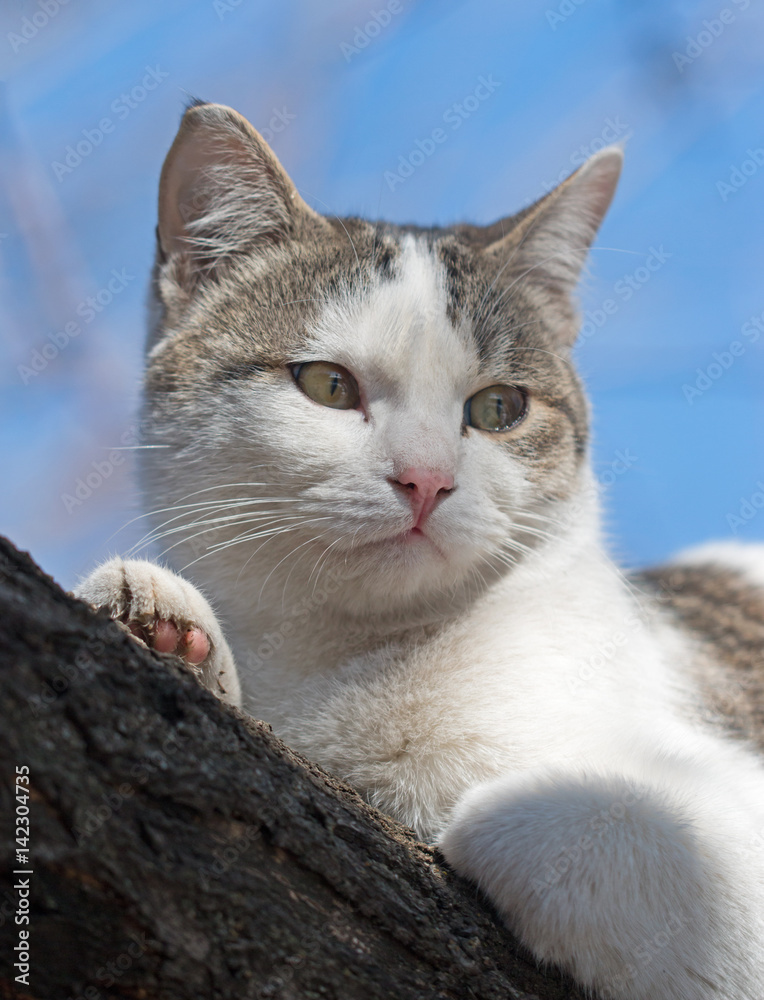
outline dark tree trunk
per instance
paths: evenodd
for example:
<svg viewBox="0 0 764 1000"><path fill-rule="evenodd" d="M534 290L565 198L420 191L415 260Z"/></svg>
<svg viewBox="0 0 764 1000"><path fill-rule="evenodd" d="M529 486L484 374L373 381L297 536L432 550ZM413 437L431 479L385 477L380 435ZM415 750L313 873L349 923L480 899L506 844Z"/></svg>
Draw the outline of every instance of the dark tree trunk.
<svg viewBox="0 0 764 1000"><path fill-rule="evenodd" d="M171 1000L213 1000L339 998L364 1000L566 998L581 996L554 971L545 978L516 945L472 886L450 872L436 853L395 822L370 808L347 786L289 750L264 726L226 707L199 686L179 660L141 649L121 628L69 596L9 544L0 541L0 848L0 993L3 997ZM15 816L25 816L24 796L15 794L17 764L29 768L30 845L15 842ZM21 981L23 947L27 930L30 974ZM29 924L16 922L26 915L25 880L31 881Z"/></svg>

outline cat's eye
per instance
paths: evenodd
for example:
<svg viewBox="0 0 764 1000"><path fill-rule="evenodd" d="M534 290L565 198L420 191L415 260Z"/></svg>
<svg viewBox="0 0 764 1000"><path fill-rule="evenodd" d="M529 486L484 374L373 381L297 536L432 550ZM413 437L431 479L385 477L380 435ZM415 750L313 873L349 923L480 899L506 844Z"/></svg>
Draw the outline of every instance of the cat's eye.
<svg viewBox="0 0 764 1000"><path fill-rule="evenodd" d="M324 406L339 409L350 409L357 408L360 402L360 391L355 378L343 367L329 362L315 361L295 365L292 370L296 383L309 398Z"/></svg>
<svg viewBox="0 0 764 1000"><path fill-rule="evenodd" d="M527 410L527 395L521 390L512 386L494 385L483 389L470 398L465 405L464 414L465 424L479 429L494 432L508 431L522 420Z"/></svg>

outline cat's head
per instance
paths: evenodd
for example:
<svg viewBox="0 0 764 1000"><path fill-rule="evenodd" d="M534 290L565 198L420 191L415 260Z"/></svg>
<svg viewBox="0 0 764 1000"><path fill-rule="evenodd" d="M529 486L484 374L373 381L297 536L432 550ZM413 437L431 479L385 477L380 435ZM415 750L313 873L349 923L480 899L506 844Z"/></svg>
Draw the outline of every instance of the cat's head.
<svg viewBox="0 0 764 1000"><path fill-rule="evenodd" d="M607 148L532 207L489 226L422 228L319 215L305 203L262 137L235 111L216 105L196 105L188 110L162 170L154 305L146 390L147 449L143 452L143 482L151 509L176 508L155 517L176 565L215 590L227 586L254 603L332 581L333 601L359 611L387 611L479 589L575 526L581 489L587 486L587 404L569 356L578 327L571 296L589 247L613 194L621 164L621 151Z"/></svg>

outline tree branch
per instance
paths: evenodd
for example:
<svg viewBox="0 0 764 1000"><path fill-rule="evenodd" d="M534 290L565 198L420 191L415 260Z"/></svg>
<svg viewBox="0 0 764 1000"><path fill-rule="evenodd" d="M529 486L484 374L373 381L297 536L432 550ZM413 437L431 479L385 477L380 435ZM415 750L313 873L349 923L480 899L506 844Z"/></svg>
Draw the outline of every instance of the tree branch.
<svg viewBox="0 0 764 1000"><path fill-rule="evenodd" d="M249 997L437 1000L557 1000L582 996L554 970L546 979L501 926L475 888L451 873L434 850L418 842L407 829L369 807L349 787L291 751L264 726L225 706L200 687L179 659L142 649L119 626L68 595L10 544L0 539L0 732L0 993L3 997L174 1000L242 1000ZM15 765L28 765L30 777L30 864L17 863L15 851ZM17 981L20 931L29 929L29 982ZM26 913L17 883L31 879L30 924L17 924L16 913ZM12 874L16 868L32 868L31 876Z"/></svg>

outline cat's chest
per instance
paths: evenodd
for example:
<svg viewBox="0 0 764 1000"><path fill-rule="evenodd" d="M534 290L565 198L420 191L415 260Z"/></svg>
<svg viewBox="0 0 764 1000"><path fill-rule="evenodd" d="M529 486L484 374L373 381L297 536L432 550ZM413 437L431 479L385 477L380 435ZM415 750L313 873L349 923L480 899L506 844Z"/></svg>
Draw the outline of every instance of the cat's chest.
<svg viewBox="0 0 764 1000"><path fill-rule="evenodd" d="M503 651L463 631L407 648L392 645L351 661L340 671L302 683L289 690L270 718L275 732L291 745L352 784L373 804L413 827L422 836L432 840L442 828L455 802L465 790L500 773L535 766L549 749L549 726L540 713L543 694L534 683L522 682L523 666L507 642Z"/></svg>
<svg viewBox="0 0 764 1000"><path fill-rule="evenodd" d="M595 763L611 757L634 712L646 717L629 679L647 674L652 657L641 632L596 671L590 668L612 626L601 613L587 617L570 602L556 605L568 610L544 612L519 597L496 608L489 607L415 640L389 642L343 660L333 649L325 660L340 667L305 671L304 650L294 659L273 660L253 681L253 691L264 712L252 707L287 743L351 783L374 804L431 838L441 829L458 797L469 787L508 771L555 765L573 759Z"/></svg>
<svg viewBox="0 0 764 1000"><path fill-rule="evenodd" d="M342 685L292 707L274 726L274 730L293 746L354 786L369 802L416 829L420 836L432 839L442 827L455 802L468 787L519 764L511 739L486 723L482 699L472 694L469 707L451 684L430 684L410 678L393 678L388 670L383 677L377 677L373 683Z"/></svg>

